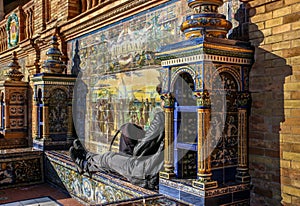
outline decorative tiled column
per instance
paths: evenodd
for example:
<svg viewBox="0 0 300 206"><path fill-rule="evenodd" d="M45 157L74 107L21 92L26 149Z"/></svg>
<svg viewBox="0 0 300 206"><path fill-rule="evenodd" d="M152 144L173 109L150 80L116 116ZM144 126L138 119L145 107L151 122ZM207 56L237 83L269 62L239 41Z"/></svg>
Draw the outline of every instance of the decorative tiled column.
<svg viewBox="0 0 300 206"><path fill-rule="evenodd" d="M49 138L49 115L48 102L45 98L41 101L43 101L43 105L42 109L43 113L43 132L42 137L44 140L48 140Z"/></svg>
<svg viewBox="0 0 300 206"><path fill-rule="evenodd" d="M249 102L247 96L247 89L248 69L253 62L253 50L248 42L235 41L226 39L227 33L231 28L231 24L224 15L218 13L218 7L223 4L223 0L187 0L188 6L195 12L187 16L180 29L188 39L161 47L155 57L161 61L162 69L165 80L171 86L165 91L175 91L176 96L182 93L176 91L176 79L185 75L197 101L197 105L186 105L182 104L175 108L175 112L185 118L184 113L193 112L197 118L197 124L194 128L197 132L196 141L184 141L194 132L172 135L179 138L175 139L175 149L187 152L186 159L193 164L197 163L197 179L192 172L190 177L180 179L182 172L186 172L190 169L186 167L174 171L176 176L170 179L164 178L159 178L159 193L188 202L194 205L249 205L250 189L247 158L247 107L243 102ZM165 154L165 171L173 161L169 153L173 148L169 147ZM166 144L171 145L170 134L166 134ZM166 109L166 123L171 116Z"/></svg>
<svg viewBox="0 0 300 206"><path fill-rule="evenodd" d="M57 38L55 34L51 38L51 43L50 41L51 48L46 53L47 57L42 66L45 72L39 74L35 74L32 80L34 84L34 91L35 107L36 114L32 116L36 118L35 124L36 130L34 143L34 147L47 150L48 149L67 149L74 139L73 130L72 105L73 91L76 79L76 75L63 74L66 68L65 64L61 60L62 55L58 47ZM40 127L42 127L42 136L41 131ZM42 110L42 117L40 113Z"/></svg>
<svg viewBox="0 0 300 206"><path fill-rule="evenodd" d="M28 83L22 81L24 75L19 71L20 67L18 63L17 53L13 51L12 56L12 62L8 66L9 70L6 75L8 79L0 83L0 90L3 96L3 106L1 114L1 121L4 120L4 125L2 125L1 132L4 137L4 141L0 141L0 148L12 148L28 146L28 140L27 109L27 105Z"/></svg>
<svg viewBox="0 0 300 206"><path fill-rule="evenodd" d="M217 188L218 186L217 182L211 179L212 174L211 170L210 153L209 154L210 149L211 139L209 135L211 104L210 97L208 92L209 91L205 90L201 92L195 92L194 95L197 99L197 108L198 106L197 113L198 121L197 127L198 138L197 143L198 141L197 162L198 167L197 170L197 180L193 181L193 187L195 187L203 190Z"/></svg>
<svg viewBox="0 0 300 206"><path fill-rule="evenodd" d="M67 135L67 139L72 141L73 139L73 120L72 109L72 105L70 102L68 105L68 124Z"/></svg>
<svg viewBox="0 0 300 206"><path fill-rule="evenodd" d="M174 105L175 101L174 97L171 93L167 93L162 95L162 98L164 98L164 102L165 122L165 137L164 142L165 140L164 151L164 171L160 173L160 177L163 178L169 179L173 177L174 177L174 142L173 144L174 136L174 124L173 120L174 112Z"/></svg>
<svg viewBox="0 0 300 206"><path fill-rule="evenodd" d="M245 183L250 182L250 178L248 166L248 109L250 108L251 104L251 96L249 92L241 92L239 95L237 100L238 104L238 122L239 120L238 126L239 124L238 133L238 163L236 179L237 182Z"/></svg>

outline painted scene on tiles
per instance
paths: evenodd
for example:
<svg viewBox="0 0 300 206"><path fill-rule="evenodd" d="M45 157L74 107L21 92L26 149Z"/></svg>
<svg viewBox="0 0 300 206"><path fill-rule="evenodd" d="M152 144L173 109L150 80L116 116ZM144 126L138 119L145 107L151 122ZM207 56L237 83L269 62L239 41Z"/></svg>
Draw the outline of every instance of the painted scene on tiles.
<svg viewBox="0 0 300 206"><path fill-rule="evenodd" d="M163 46L184 40L184 36L180 30L180 26L187 14L192 12L188 7L186 3L182 1L171 1L148 11L140 13L124 20L111 25L68 42L68 58L73 61L69 61L68 70L74 74L78 74L78 78L76 84L74 94L74 101L73 118L75 123L75 127L78 137L84 141L88 148L95 152L105 152L114 134L121 125L127 122L132 122L142 126L145 130L149 124L155 107L159 106L159 98L155 88L162 80L162 73L160 63L155 57L155 53ZM221 10L226 13L229 19L233 19L235 15L231 12L236 12L239 7L238 1L233 2L225 2ZM231 4L232 9L228 9Z"/></svg>

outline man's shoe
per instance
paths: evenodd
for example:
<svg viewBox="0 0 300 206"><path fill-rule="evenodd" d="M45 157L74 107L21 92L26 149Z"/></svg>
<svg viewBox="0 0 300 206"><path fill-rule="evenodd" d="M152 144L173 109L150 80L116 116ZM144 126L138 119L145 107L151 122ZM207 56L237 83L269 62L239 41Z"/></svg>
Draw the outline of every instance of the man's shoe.
<svg viewBox="0 0 300 206"><path fill-rule="evenodd" d="M77 150L81 151L82 153L82 155L86 156L87 152L87 151L83 145L82 144L80 140L79 139L75 139L73 142L73 147Z"/></svg>
<svg viewBox="0 0 300 206"><path fill-rule="evenodd" d="M81 152L83 151L77 150L72 146L71 146L69 150L70 156L71 158L75 164L77 170L79 174L83 174L84 172L84 165L85 157Z"/></svg>

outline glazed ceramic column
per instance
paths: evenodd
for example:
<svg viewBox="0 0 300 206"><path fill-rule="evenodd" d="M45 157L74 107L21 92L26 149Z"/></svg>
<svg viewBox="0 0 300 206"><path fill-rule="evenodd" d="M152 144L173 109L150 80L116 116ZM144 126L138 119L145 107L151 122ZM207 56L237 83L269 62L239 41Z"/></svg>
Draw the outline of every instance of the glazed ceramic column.
<svg viewBox="0 0 300 206"><path fill-rule="evenodd" d="M0 119L1 117L0 122L0 128L3 129L4 127L2 119L3 115L4 116L3 112L4 106L4 101L3 103L4 99L4 96L2 100L1 98L0 109ZM0 91L0 95L2 92L3 91Z"/></svg>
<svg viewBox="0 0 300 206"><path fill-rule="evenodd" d="M72 111L72 107L71 103L69 103L68 108L68 126L67 135L67 139L72 141L73 139L73 124Z"/></svg>
<svg viewBox="0 0 300 206"><path fill-rule="evenodd" d="M175 175L174 172L174 143L173 145L174 137L174 124L173 120L174 112L174 106L175 100L172 94L170 93L166 93L168 94L163 94L164 99L165 125L165 137L164 142L165 140L164 151L164 171L160 173L160 177L163 178L169 179Z"/></svg>
<svg viewBox="0 0 300 206"><path fill-rule="evenodd" d="M44 99L43 100L43 108L42 106L43 114L43 133L42 138L45 140L49 139L49 113L48 115L49 110L48 101Z"/></svg>
<svg viewBox="0 0 300 206"><path fill-rule="evenodd" d="M203 190L217 188L218 186L217 182L211 180L212 173L211 171L210 152L210 147L211 139L209 134L211 106L210 96L207 90L200 92L195 92L194 95L197 99L197 116L198 120L197 129L198 136L197 141L198 146L197 149L197 180L193 181L193 187L195 187Z"/></svg>
<svg viewBox="0 0 300 206"><path fill-rule="evenodd" d="M238 99L238 163L236 179L237 182L250 182L250 178L248 166L248 132L248 113L247 115L249 106L250 108L251 97L249 92L243 92L239 94Z"/></svg>
<svg viewBox="0 0 300 206"><path fill-rule="evenodd" d="M38 114L39 116L38 112L39 108L39 103L37 99L35 99L34 102L34 106L32 114L33 114L32 116L33 120L34 128L33 132L35 140L36 139L40 139L41 137L39 133L39 121Z"/></svg>
<svg viewBox="0 0 300 206"><path fill-rule="evenodd" d="M6 108L4 112L5 116L5 122L4 127L5 125L5 130L9 130L10 126L10 117L9 104L10 102L9 95L4 95L6 96L5 99L5 108Z"/></svg>

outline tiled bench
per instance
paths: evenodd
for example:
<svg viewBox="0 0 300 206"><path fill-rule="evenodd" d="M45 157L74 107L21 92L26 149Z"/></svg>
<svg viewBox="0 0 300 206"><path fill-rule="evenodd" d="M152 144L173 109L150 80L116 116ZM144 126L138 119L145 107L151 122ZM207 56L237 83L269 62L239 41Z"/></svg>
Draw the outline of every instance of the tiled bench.
<svg viewBox="0 0 300 206"><path fill-rule="evenodd" d="M120 177L116 175L99 172L91 176L83 175L79 175L76 170L74 164L68 156L67 152L63 151L46 151L45 154L46 159L45 166L45 176L46 180L66 190L75 198L79 200L88 204L111 204L119 202L135 200L139 199L152 198L160 195L156 192L152 191L133 185Z"/></svg>
<svg viewBox="0 0 300 206"><path fill-rule="evenodd" d="M20 148L18 149L10 149L0 150L0 189L8 187L13 187L41 183L44 181L43 176L44 178L43 171L43 152L32 148Z"/></svg>

